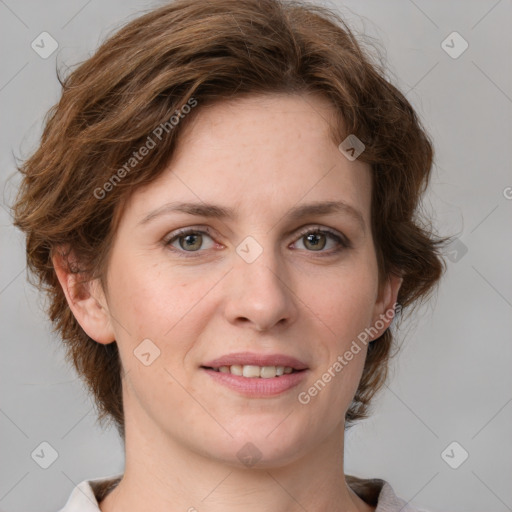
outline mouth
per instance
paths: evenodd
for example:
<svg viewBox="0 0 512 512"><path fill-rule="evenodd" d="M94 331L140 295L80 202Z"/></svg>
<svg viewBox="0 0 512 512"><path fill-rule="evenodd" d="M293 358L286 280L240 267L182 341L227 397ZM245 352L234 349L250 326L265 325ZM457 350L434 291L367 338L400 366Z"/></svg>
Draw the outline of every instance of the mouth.
<svg viewBox="0 0 512 512"><path fill-rule="evenodd" d="M307 376L309 368L305 363L296 358L283 354L262 354L247 352L229 354L205 363L200 367L215 383L228 388L237 393L247 397L258 398L274 397L288 391L302 383Z"/></svg>
<svg viewBox="0 0 512 512"><path fill-rule="evenodd" d="M221 373L225 373L248 378L260 378L265 379L279 377L290 374L304 371L306 369L298 369L288 366L270 366L244 365L237 364L229 366L225 365L217 367L202 366L202 368Z"/></svg>
<svg viewBox="0 0 512 512"><path fill-rule="evenodd" d="M204 363L201 368L212 370L216 372L230 374L250 378L274 378L302 371L308 368L305 363L294 357L283 354L261 354L249 352L240 352L226 355Z"/></svg>

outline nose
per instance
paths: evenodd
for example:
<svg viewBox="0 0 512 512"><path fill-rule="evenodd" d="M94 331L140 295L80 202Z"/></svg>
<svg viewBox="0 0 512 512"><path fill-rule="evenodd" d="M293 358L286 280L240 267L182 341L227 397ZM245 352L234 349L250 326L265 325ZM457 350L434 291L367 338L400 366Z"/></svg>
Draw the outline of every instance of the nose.
<svg viewBox="0 0 512 512"><path fill-rule="evenodd" d="M297 316L297 297L293 290L293 280L273 251L265 249L255 261L249 263L236 255L233 269L228 276L228 280L225 284L226 299L225 304L225 314L229 322L238 326L247 325L258 331L268 331L274 328L288 326L294 322Z"/></svg>

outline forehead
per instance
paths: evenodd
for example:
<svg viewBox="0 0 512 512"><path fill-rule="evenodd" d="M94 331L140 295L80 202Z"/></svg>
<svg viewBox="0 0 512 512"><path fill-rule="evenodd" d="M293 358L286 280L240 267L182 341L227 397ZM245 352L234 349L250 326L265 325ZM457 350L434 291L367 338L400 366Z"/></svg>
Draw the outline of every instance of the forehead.
<svg viewBox="0 0 512 512"><path fill-rule="evenodd" d="M260 157L264 157L271 150L273 158L280 155L285 156L292 150L302 146L302 141L313 142L317 144L334 143L329 132L335 117L333 105L325 98L317 94L276 94L248 96L222 101L200 108L191 123L186 126L177 149L178 154L185 146L198 141L202 143L211 143L211 149L226 147L231 150L259 150ZM280 142L286 141L287 145L283 148L276 143L277 137ZM306 148L302 148L302 153L307 154ZM257 146L265 142L265 147Z"/></svg>
<svg viewBox="0 0 512 512"><path fill-rule="evenodd" d="M172 200L225 204L248 216L273 217L301 202L324 201L344 201L369 215L370 187L369 166L357 160L350 161L342 155L332 137L332 127L335 121L335 112L329 100L319 96L274 94L233 99L202 107L199 102L197 113L181 134L176 150L167 168L159 178L133 195L130 207L139 217L147 212L148 204L153 208Z"/></svg>

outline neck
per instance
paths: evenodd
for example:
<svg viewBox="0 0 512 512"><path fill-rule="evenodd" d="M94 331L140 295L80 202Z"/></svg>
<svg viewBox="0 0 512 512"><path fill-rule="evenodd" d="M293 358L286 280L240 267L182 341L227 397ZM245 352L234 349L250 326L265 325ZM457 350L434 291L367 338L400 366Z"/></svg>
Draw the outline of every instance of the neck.
<svg viewBox="0 0 512 512"><path fill-rule="evenodd" d="M302 457L287 463L269 463L263 468L242 467L222 460L217 460L209 454L202 454L170 438L148 421L144 423L127 422L126 427L124 476L116 488L108 494L100 504L101 512L132 512L143 510L179 511L238 512L242 506L245 512L259 511L263 508L277 512L318 512L327 510L350 512L374 512L374 508L367 504L352 491L345 481L343 466L344 430L342 425L319 446Z"/></svg>

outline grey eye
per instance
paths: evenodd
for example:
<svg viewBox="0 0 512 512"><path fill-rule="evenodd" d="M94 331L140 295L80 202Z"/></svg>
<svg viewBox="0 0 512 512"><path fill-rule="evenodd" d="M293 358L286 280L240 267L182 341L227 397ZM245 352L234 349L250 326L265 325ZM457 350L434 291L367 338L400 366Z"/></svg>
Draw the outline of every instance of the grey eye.
<svg viewBox="0 0 512 512"><path fill-rule="evenodd" d="M301 238L306 241L305 246L314 250L321 250L325 247L326 243L326 235L322 233L309 233Z"/></svg>
<svg viewBox="0 0 512 512"><path fill-rule="evenodd" d="M213 241L207 233L196 230L178 233L165 244L186 252L197 252L202 249L207 249L213 247ZM205 247L204 246L205 239L210 239L211 242L209 246Z"/></svg>

